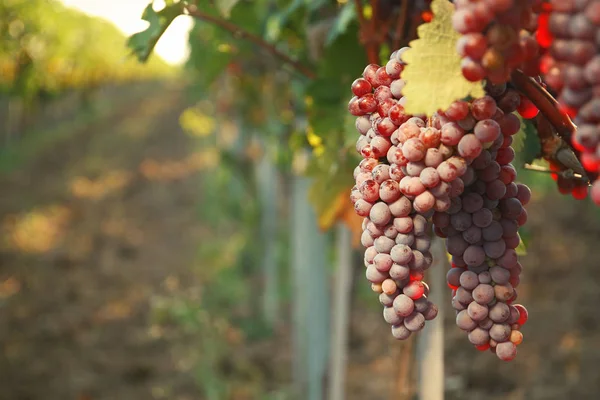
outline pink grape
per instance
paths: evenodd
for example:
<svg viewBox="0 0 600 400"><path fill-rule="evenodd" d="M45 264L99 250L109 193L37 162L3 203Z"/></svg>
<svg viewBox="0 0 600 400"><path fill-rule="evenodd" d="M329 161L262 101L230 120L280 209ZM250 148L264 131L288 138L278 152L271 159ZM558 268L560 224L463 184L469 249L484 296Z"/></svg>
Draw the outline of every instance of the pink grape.
<svg viewBox="0 0 600 400"><path fill-rule="evenodd" d="M473 134L466 134L460 141L458 145L458 151L461 156L467 159L474 159L480 154L483 149L482 145L479 139Z"/></svg>
<svg viewBox="0 0 600 400"><path fill-rule="evenodd" d="M450 122L443 125L441 129L441 136L440 141L444 144L450 146L456 146L460 141L466 132L455 122Z"/></svg>
<svg viewBox="0 0 600 400"><path fill-rule="evenodd" d="M501 132L500 125L495 121L491 119L485 119L479 121L475 126L474 133L477 138L480 142L485 143L492 142L496 140L500 136Z"/></svg>
<svg viewBox="0 0 600 400"><path fill-rule="evenodd" d="M379 190L379 195L382 200L387 203L392 203L399 199L402 196L398 182L394 181L395 180L388 179L381 184Z"/></svg>
<svg viewBox="0 0 600 400"><path fill-rule="evenodd" d="M375 180L370 179L365 181L359 188L364 200L373 203L379 199L379 185Z"/></svg>
<svg viewBox="0 0 600 400"><path fill-rule="evenodd" d="M419 139L415 138L410 138L404 143L402 147L402 151L405 157L410 161L419 161L424 158L426 149L423 143Z"/></svg>

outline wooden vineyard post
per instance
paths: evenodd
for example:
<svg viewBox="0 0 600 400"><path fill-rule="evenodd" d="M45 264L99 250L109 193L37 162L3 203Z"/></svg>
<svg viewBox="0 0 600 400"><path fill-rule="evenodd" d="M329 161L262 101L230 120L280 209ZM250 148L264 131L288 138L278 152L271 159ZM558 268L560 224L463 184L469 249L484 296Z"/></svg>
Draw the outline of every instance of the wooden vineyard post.
<svg viewBox="0 0 600 400"><path fill-rule="evenodd" d="M429 299L439 307L438 315L434 320L428 321L417 339L418 379L417 392L419 400L444 400L444 384L445 380L444 371L444 305L447 301L446 294L446 275L448 264L445 247L443 239L435 237L431 247L434 263L430 269L427 277L427 281L431 289Z"/></svg>
<svg viewBox="0 0 600 400"><path fill-rule="evenodd" d="M345 382L348 351L347 345L348 341L352 284L352 279L353 275L352 268L352 241L351 232L344 224L340 223L337 227L336 232L336 269L334 273L333 298L332 317L330 365L329 374L328 400L343 400L346 398L345 393Z"/></svg>
<svg viewBox="0 0 600 400"><path fill-rule="evenodd" d="M256 175L261 211L261 229L263 245L263 253L262 262L264 285L264 290L262 294L262 302L263 316L271 329L277 321L279 314L279 277L277 261L277 257L278 217L277 213L279 201L278 195L279 191L279 177L277 169L270 157L269 153L266 153L259 162L256 168Z"/></svg>
<svg viewBox="0 0 600 400"><path fill-rule="evenodd" d="M330 315L327 259L328 237L319 230L315 212L306 197L312 181L308 178L296 176L292 178L291 250L293 318L293 362L296 397L309 400L322 400L324 393L324 384L329 352L329 321Z"/></svg>

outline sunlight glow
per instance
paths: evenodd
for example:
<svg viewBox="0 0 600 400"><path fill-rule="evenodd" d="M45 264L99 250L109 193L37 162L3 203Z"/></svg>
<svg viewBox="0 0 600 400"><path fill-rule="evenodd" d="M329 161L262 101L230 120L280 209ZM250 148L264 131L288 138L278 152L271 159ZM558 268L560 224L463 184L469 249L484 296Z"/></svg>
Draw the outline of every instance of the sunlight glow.
<svg viewBox="0 0 600 400"><path fill-rule="evenodd" d="M61 0L62 3L69 7L74 8L87 14L103 18L111 22L125 34L129 35L142 30L148 25L145 21L141 20L141 16L144 9L150 2L149 0L101 0ZM186 61L189 54L189 49L187 37L193 23L191 17L185 16L179 16L171 25L158 42L155 51L159 57L171 64L181 64Z"/></svg>

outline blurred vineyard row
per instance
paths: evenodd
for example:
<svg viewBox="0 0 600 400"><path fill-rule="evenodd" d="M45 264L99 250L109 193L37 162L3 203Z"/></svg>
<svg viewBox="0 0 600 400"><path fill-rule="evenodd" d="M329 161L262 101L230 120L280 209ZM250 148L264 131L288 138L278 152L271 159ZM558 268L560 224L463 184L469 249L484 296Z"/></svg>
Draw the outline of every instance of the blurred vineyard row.
<svg viewBox="0 0 600 400"><path fill-rule="evenodd" d="M95 87L108 82L126 82L166 76L172 73L172 69L158 58L154 57L146 64L142 66L129 54L124 44L124 36L116 27L109 23L68 8L54 0L3 0L0 5L0 92L30 100L40 96L53 96L72 88L84 88Z"/></svg>

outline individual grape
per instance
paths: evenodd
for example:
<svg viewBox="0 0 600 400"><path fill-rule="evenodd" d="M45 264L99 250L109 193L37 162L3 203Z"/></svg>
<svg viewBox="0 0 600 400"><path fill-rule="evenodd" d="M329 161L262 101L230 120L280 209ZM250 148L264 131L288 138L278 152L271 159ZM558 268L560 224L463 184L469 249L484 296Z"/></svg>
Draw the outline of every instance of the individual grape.
<svg viewBox="0 0 600 400"><path fill-rule="evenodd" d="M365 230L361 235L361 243L364 247L368 247L373 245L374 241L373 237L371 236L369 232Z"/></svg>
<svg viewBox="0 0 600 400"><path fill-rule="evenodd" d="M461 126L455 122L448 122L442 126L441 131L441 135L440 140L444 145L451 146L455 146L459 143L463 136L464 136L465 132Z"/></svg>
<svg viewBox="0 0 600 400"><path fill-rule="evenodd" d="M473 299L478 303L482 305L490 304L494 298L495 294L493 286L485 284L479 284L472 292Z"/></svg>
<svg viewBox="0 0 600 400"><path fill-rule="evenodd" d="M485 120L492 118L495 114L497 109L496 102L492 96L486 95L486 96L476 99L471 103L471 112L474 118L480 121Z"/></svg>
<svg viewBox="0 0 600 400"><path fill-rule="evenodd" d="M398 233L395 239L396 243L397 244L401 245L412 246L413 245L415 241L415 237L413 233L403 234L405 233Z"/></svg>
<svg viewBox="0 0 600 400"><path fill-rule="evenodd" d="M474 301L468 305L467 310L469 317L475 321L481 321L487 317L488 315L488 307L484 305L482 305Z"/></svg>
<svg viewBox="0 0 600 400"><path fill-rule="evenodd" d="M415 302L409 297L404 294L399 294L393 301L393 308L398 315L402 317L408 317L414 311L415 307Z"/></svg>
<svg viewBox="0 0 600 400"><path fill-rule="evenodd" d="M390 269L389 271L389 275L392 279L403 280L409 277L410 275L410 269L408 266L404 265L396 264L394 263Z"/></svg>
<svg viewBox="0 0 600 400"><path fill-rule="evenodd" d="M398 325L404 323L404 319L396 313L393 307L384 307L383 312L384 320L389 324L394 325Z"/></svg>
<svg viewBox="0 0 600 400"><path fill-rule="evenodd" d="M510 325L501 323L499 324L493 324L489 331L490 337L494 340L498 342L503 342L509 340L511 333L511 329Z"/></svg>
<svg viewBox="0 0 600 400"><path fill-rule="evenodd" d="M483 247L486 255L491 258L495 259L501 257L504 253L506 249L506 244L504 240L500 239L492 242L485 242Z"/></svg>
<svg viewBox="0 0 600 400"><path fill-rule="evenodd" d="M456 256L462 256L465 250L469 247L469 243L464 240L462 236L457 235L453 235L448 237L446 241L447 250L451 255Z"/></svg>
<svg viewBox="0 0 600 400"><path fill-rule="evenodd" d="M512 298L514 294L514 290L511 284L507 283L508 284L500 285L498 284L494 286L495 295L498 300L506 302Z"/></svg>
<svg viewBox="0 0 600 400"><path fill-rule="evenodd" d="M409 215L412 210L412 204L410 200L403 196L397 200L389 205L390 212L396 219L406 217ZM401 233L408 233L412 228L412 227L405 231ZM393 224L396 224L395 219ZM412 219L411 222L412 224Z"/></svg>
<svg viewBox="0 0 600 400"><path fill-rule="evenodd" d="M418 177L413 177L405 176L400 182L399 186L401 192L407 196L416 196L422 193L426 190L425 186L423 185Z"/></svg>
<svg viewBox="0 0 600 400"><path fill-rule="evenodd" d="M379 296L379 298L381 305L388 307L392 306L393 304L393 302L397 295L397 293L390 294L382 293Z"/></svg>
<svg viewBox="0 0 600 400"><path fill-rule="evenodd" d="M421 236L416 238L415 243L415 249L421 253L425 252L429 250L431 245L431 240L429 236Z"/></svg>
<svg viewBox="0 0 600 400"><path fill-rule="evenodd" d="M378 253L374 246L369 246L365 251L364 257L366 262L367 262L367 266L373 262L374 260L374 258Z"/></svg>
<svg viewBox="0 0 600 400"><path fill-rule="evenodd" d="M427 219L421 215L419 214L418 214L413 217L414 235L419 236L425 234L429 225Z"/></svg>
<svg viewBox="0 0 600 400"><path fill-rule="evenodd" d="M431 303L430 303L429 307L423 314L424 317L426 321L429 321L435 319L438 314L439 309L438 308L435 304Z"/></svg>
<svg viewBox="0 0 600 400"><path fill-rule="evenodd" d="M367 94L367 93L371 93L372 87L372 86L369 82L369 81L363 78L358 78L360 79L357 79L353 82L351 87L353 92L355 96L360 97L361 97Z"/></svg>
<svg viewBox="0 0 600 400"><path fill-rule="evenodd" d="M425 156L426 149L423 143L419 139L415 138L410 138L404 143L402 147L402 151L405 157L410 161L418 161L422 160Z"/></svg>
<svg viewBox="0 0 600 400"><path fill-rule="evenodd" d="M472 219L474 225L480 228L485 228L491 224L493 220L493 213L488 209L486 207L475 212Z"/></svg>
<svg viewBox="0 0 600 400"><path fill-rule="evenodd" d="M516 357L517 353L517 349L515 344L509 341L507 342L499 343L496 347L496 354L501 360L506 361L511 361Z"/></svg>
<svg viewBox="0 0 600 400"><path fill-rule="evenodd" d="M424 162L427 167L437 168L444 160L444 156L443 155L440 151L439 149L432 148L428 148L425 154L424 161Z"/></svg>
<svg viewBox="0 0 600 400"><path fill-rule="evenodd" d="M488 343L490 339L490 336L488 331L479 327L478 327L469 332L468 337L469 341L473 344L476 345L483 345Z"/></svg>
<svg viewBox="0 0 600 400"><path fill-rule="evenodd" d="M481 246L471 245L466 248L463 254L463 258L467 265L474 267L482 264L485 260L486 254Z"/></svg>
<svg viewBox="0 0 600 400"><path fill-rule="evenodd" d="M393 337L399 340L405 340L409 338L412 332L403 324L401 323L402 324L393 325L392 328L392 333Z"/></svg>
<svg viewBox="0 0 600 400"><path fill-rule="evenodd" d="M477 122L474 129L474 133L477 138L482 143L487 143L495 141L501 133L501 129L499 124L495 121L491 119L484 119Z"/></svg>
<svg viewBox="0 0 600 400"><path fill-rule="evenodd" d="M473 134L468 134L462 137L458 145L458 151L461 156L467 159L473 159L477 157L481 152L483 148L480 140Z"/></svg>
<svg viewBox="0 0 600 400"><path fill-rule="evenodd" d="M372 204L368 202L363 199L358 199L354 205L355 211L359 216L363 216L364 217L369 216L371 208L372 208Z"/></svg>
<svg viewBox="0 0 600 400"><path fill-rule="evenodd" d="M402 196L398 182L393 180L389 179L381 183L379 190L379 196L381 200L388 204L392 203L399 199ZM388 205L388 209L390 213L390 217L392 215L391 211Z"/></svg>
<svg viewBox="0 0 600 400"><path fill-rule="evenodd" d="M463 232L462 233L463 238L467 243L472 244L470 245L476 244L481 241L482 235L482 230L478 227L473 225Z"/></svg>
<svg viewBox="0 0 600 400"><path fill-rule="evenodd" d="M463 209L466 213L473 214L481 209L483 206L484 201L482 196L476 193L472 192L462 197L462 205Z"/></svg>
<svg viewBox="0 0 600 400"><path fill-rule="evenodd" d="M460 303L467 305L471 303L473 301L472 292L468 290L461 286L456 289L456 296L455 296Z"/></svg>
<svg viewBox="0 0 600 400"><path fill-rule="evenodd" d="M425 318L422 313L417 312L413 312L412 314L405 318L404 319L404 324L407 329L412 332L416 332L422 330L425 324Z"/></svg>
<svg viewBox="0 0 600 400"><path fill-rule="evenodd" d="M391 248L390 257L395 263L403 265L407 265L411 261L413 257L413 253L410 247L406 245L398 244Z"/></svg>
<svg viewBox="0 0 600 400"><path fill-rule="evenodd" d="M455 289L459 287L460 285L460 278L462 271L460 268L453 268L448 271L446 278L448 284L451 288Z"/></svg>
<svg viewBox="0 0 600 400"><path fill-rule="evenodd" d="M383 293L391 295L395 293L397 293L398 287L396 283L393 279L385 279L381 284Z"/></svg>
<svg viewBox="0 0 600 400"><path fill-rule="evenodd" d="M427 188L432 188L437 186L440 182L440 177L436 169L432 167L425 167L420 173L420 180L423 185Z"/></svg>
<svg viewBox="0 0 600 400"><path fill-rule="evenodd" d="M489 272L490 271L485 271L478 273L478 278L480 283L487 284L491 283L492 282L491 275Z"/></svg>
<svg viewBox="0 0 600 400"><path fill-rule="evenodd" d="M388 206L385 202L378 202L371 208L370 212L369 217L371 221L378 225L385 225L391 220L392 216Z"/></svg>
<svg viewBox="0 0 600 400"><path fill-rule="evenodd" d="M507 284L510 278L510 271L506 269L501 267L496 266L491 268L490 267L490 272L492 280L496 283L502 285Z"/></svg>
<svg viewBox="0 0 600 400"><path fill-rule="evenodd" d="M470 214L463 211L459 211L458 213L451 215L450 220L452 226L456 231L461 232L467 230L472 224L472 219Z"/></svg>
<svg viewBox="0 0 600 400"><path fill-rule="evenodd" d="M523 339L523 335L520 331L516 330L512 330L511 332L510 339L508 340L517 346L522 343Z"/></svg>
<svg viewBox="0 0 600 400"><path fill-rule="evenodd" d="M519 319L517 322L518 324L522 326L523 325L527 322L528 318L528 313L525 307L519 304L516 304L514 307L518 310L519 314Z"/></svg>
<svg viewBox="0 0 600 400"><path fill-rule="evenodd" d="M473 330L474 329L478 326L477 322L473 321L466 310L461 310L461 311L457 313L456 320L456 325L461 329L468 332Z"/></svg>
<svg viewBox="0 0 600 400"><path fill-rule="evenodd" d="M475 273L471 271L464 271L460 276L459 280L460 286L468 290L472 290L476 288L479 284L478 275Z"/></svg>
<svg viewBox="0 0 600 400"><path fill-rule="evenodd" d="M415 300L421 297L424 293L425 289L423 283L420 281L413 281L403 288L403 293L412 299Z"/></svg>
<svg viewBox="0 0 600 400"><path fill-rule="evenodd" d="M378 270L382 272L386 272L389 271L393 264L393 260L389 254L382 253L378 253L373 259L373 263L377 269Z"/></svg>
<svg viewBox="0 0 600 400"><path fill-rule="evenodd" d="M432 304L425 296L422 297L414 301L414 310L415 310L420 313L425 313L431 305Z"/></svg>
<svg viewBox="0 0 600 400"><path fill-rule="evenodd" d="M387 253L389 254L392 249L395 245L395 241L391 239L384 236L379 236L381 237L376 238L374 242L374 246L376 250L380 253Z"/></svg>
<svg viewBox="0 0 600 400"><path fill-rule="evenodd" d="M405 233L403 234L409 233L414 230L413 229L413 219L407 216L405 217L400 217L394 218L393 223L394 228L400 233Z"/></svg>
<svg viewBox="0 0 600 400"><path fill-rule="evenodd" d="M510 316L510 310L509 306L505 303L501 302L497 302L497 303L490 307L488 315L491 320L497 323L502 323L508 320Z"/></svg>
<svg viewBox="0 0 600 400"><path fill-rule="evenodd" d="M428 191L425 191L419 195L418 194L413 203L413 206L416 211L420 213L426 213L434 207L436 202L436 198Z"/></svg>
<svg viewBox="0 0 600 400"><path fill-rule="evenodd" d="M376 269L377 268L373 265L369 265L366 270L366 279L373 283L381 283L387 278L387 274L383 273Z"/></svg>

